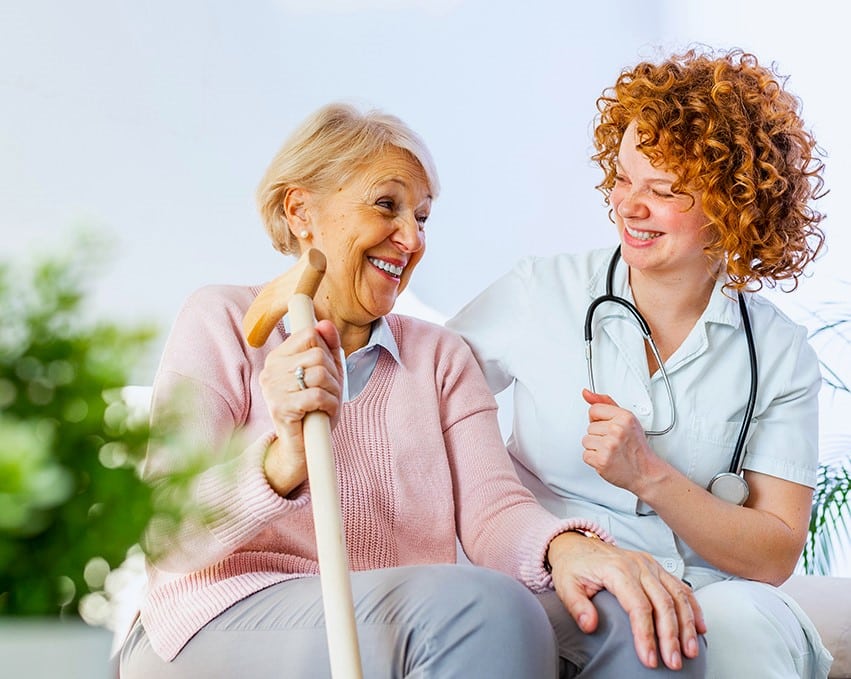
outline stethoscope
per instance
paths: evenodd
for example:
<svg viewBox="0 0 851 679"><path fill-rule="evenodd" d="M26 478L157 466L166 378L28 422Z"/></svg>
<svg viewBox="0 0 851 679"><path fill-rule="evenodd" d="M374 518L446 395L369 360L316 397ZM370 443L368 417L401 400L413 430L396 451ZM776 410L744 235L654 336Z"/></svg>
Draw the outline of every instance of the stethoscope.
<svg viewBox="0 0 851 679"><path fill-rule="evenodd" d="M755 406L758 378L756 353L748 311L742 294L738 291L737 296L747 342L750 366L750 390L744 420L741 427L728 471L718 473L710 482L707 488L715 496L732 503L742 505L747 500L749 493L748 484L742 474L744 446ZM592 327L594 312L601 304L609 302L617 304L627 310L635 320L656 361L664 383L670 405L671 421L664 429L644 431L647 436L660 436L672 431L677 421L675 402L668 375L655 342L652 337L649 325L637 307L626 299L613 294L613 283L615 270L620 257L620 245L612 255L607 272L606 293L593 300L587 310L584 327L587 365L590 390L596 392L592 363Z"/></svg>

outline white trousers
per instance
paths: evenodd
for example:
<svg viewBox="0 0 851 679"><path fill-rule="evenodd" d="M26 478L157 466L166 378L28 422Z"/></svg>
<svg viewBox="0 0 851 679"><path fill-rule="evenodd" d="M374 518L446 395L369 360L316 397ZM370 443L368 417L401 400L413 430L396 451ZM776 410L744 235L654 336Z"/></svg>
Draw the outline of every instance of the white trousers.
<svg viewBox="0 0 851 679"><path fill-rule="evenodd" d="M696 596L703 611L708 630L705 636L707 644L707 678L712 679L734 679L739 677L750 679L822 678L827 676L824 664L809 642L796 612L787 604L779 590L763 583L740 580L729 580L711 584L696 590Z"/></svg>

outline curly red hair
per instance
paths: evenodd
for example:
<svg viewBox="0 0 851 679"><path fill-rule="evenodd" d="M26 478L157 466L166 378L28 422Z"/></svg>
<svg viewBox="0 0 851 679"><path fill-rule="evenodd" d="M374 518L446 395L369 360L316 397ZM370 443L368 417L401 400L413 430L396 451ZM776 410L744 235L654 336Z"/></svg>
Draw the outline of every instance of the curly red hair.
<svg viewBox="0 0 851 679"><path fill-rule="evenodd" d="M816 257L825 241L819 224L825 216L811 207L811 202L825 194L821 151L799 115L800 101L784 89L785 80L773 70L760 64L755 56L738 49L714 54L693 49L659 63L643 62L621 73L614 86L606 89L597 101L598 117L594 132L595 159L605 175L598 187L608 201L615 181L618 149L627 126L635 119L640 150L657 166L673 173L678 179L673 188L676 192L697 191L702 193L702 207L708 219L709 242L704 252L711 261L724 261L732 289L757 288L783 280L792 280L794 289L806 265Z"/></svg>

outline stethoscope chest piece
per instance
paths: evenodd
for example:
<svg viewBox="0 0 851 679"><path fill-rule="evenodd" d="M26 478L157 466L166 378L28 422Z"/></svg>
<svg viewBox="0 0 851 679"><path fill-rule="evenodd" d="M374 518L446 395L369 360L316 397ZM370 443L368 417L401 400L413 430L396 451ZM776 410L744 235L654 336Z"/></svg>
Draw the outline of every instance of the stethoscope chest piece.
<svg viewBox="0 0 851 679"><path fill-rule="evenodd" d="M708 489L712 494L721 499L737 505L743 505L746 501L749 495L749 488L748 484L741 474L730 472L723 472L716 475L709 484Z"/></svg>

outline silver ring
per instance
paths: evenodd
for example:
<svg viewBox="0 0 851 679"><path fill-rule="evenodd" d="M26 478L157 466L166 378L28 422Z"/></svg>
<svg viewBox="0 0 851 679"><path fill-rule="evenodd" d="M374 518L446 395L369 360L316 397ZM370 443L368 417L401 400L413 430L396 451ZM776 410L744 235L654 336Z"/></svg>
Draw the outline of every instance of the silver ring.
<svg viewBox="0 0 851 679"><path fill-rule="evenodd" d="M304 380L305 372L303 367L300 365L295 368L294 372L294 376L297 383L299 389L303 390L307 389L307 385L306 385Z"/></svg>

